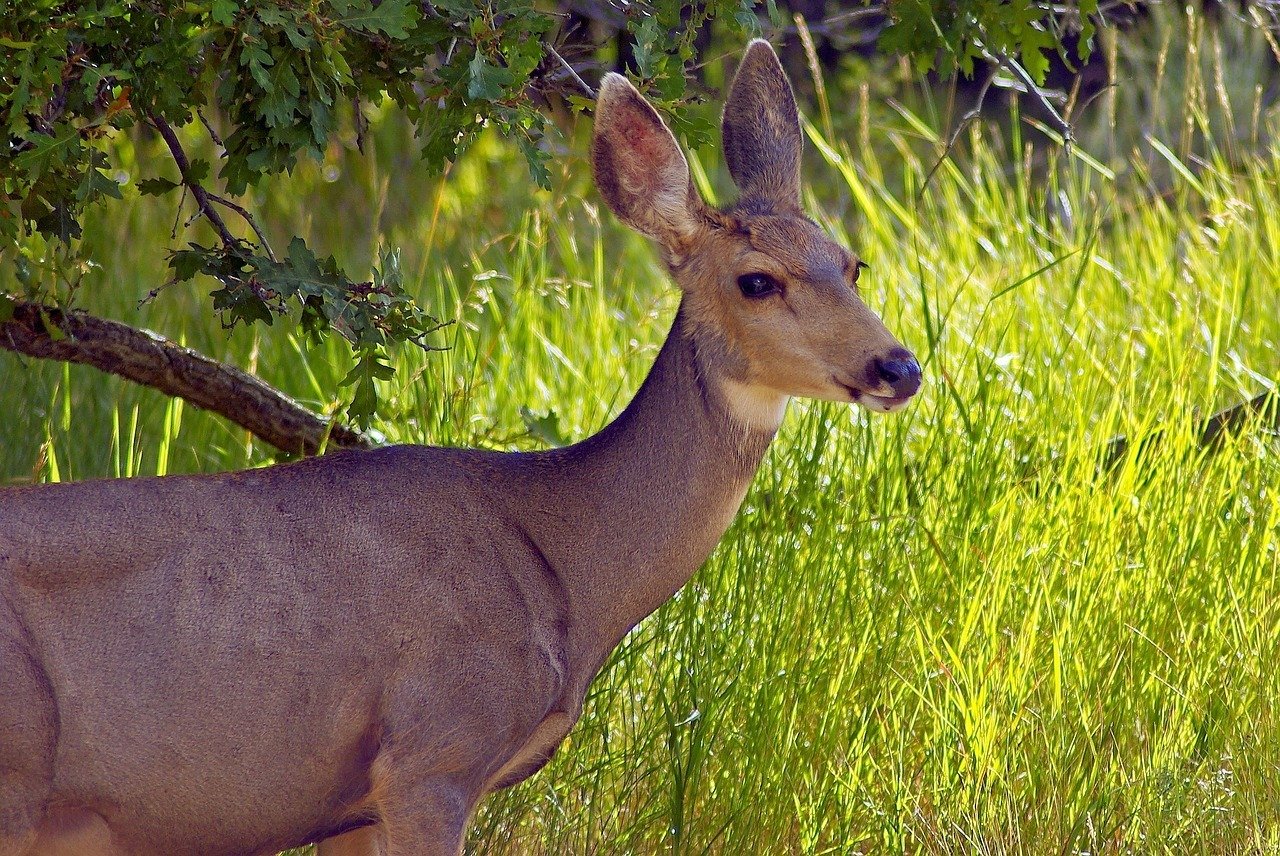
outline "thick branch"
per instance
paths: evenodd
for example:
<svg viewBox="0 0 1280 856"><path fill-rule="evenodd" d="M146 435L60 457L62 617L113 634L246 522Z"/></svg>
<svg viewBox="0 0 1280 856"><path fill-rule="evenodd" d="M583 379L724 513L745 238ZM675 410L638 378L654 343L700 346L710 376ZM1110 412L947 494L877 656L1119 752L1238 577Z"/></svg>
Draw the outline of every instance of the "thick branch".
<svg viewBox="0 0 1280 856"><path fill-rule="evenodd" d="M1198 422L1196 429L1199 446L1213 448L1227 435L1237 432L1246 426L1252 418L1258 418L1262 426L1275 430L1280 430L1280 392L1272 390L1262 393L1249 400L1224 409ZM1109 470L1122 460L1130 447L1130 440L1124 436L1117 436L1109 441L1104 455L1103 468ZM1159 441L1161 433L1155 433L1142 441L1141 445L1146 446Z"/></svg>
<svg viewBox="0 0 1280 856"><path fill-rule="evenodd" d="M78 311L68 312L31 302L14 300L12 319L0 323L0 347L28 356L85 364L153 388L220 415L282 451L297 454L316 454L325 443L339 447L369 447L370 440L352 429L327 421L275 388L233 366L220 363L151 332Z"/></svg>

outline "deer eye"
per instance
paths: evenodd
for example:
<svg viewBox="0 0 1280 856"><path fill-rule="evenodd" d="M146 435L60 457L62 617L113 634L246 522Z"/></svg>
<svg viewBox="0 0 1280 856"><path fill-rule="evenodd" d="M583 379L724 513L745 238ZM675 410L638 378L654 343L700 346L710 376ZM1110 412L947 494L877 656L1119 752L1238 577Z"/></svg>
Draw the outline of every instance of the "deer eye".
<svg viewBox="0 0 1280 856"><path fill-rule="evenodd" d="M866 262L859 260L855 265L852 277L852 282L856 284L858 282L861 272L870 266Z"/></svg>
<svg viewBox="0 0 1280 856"><path fill-rule="evenodd" d="M768 274L756 272L742 275L737 280L740 289L746 297L757 299L783 291L779 282Z"/></svg>

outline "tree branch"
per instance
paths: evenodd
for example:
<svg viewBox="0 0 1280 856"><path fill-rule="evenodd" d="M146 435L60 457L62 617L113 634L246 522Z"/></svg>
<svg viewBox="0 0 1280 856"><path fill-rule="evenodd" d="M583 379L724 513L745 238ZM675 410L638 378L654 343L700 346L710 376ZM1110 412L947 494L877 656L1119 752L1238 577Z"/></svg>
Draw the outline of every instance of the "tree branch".
<svg viewBox="0 0 1280 856"><path fill-rule="evenodd" d="M1051 102L1045 90L1037 85L1020 63L1003 53L984 50L986 56L1013 75L1030 96L1035 97L1041 106L1047 113L1055 130L1061 135L1065 144L1069 146L1073 139L1072 127L1062 116Z"/></svg>
<svg viewBox="0 0 1280 856"><path fill-rule="evenodd" d="M175 397L228 419L267 443L287 453L314 455L326 444L337 447L367 448L373 444L365 435L317 415L277 389L235 367L213 360L149 331L77 311L66 312L54 307L11 298L0 293L0 309L12 308L12 317L0 323L0 346L17 354L89 365Z"/></svg>
<svg viewBox="0 0 1280 856"><path fill-rule="evenodd" d="M193 195L201 212L210 223L221 239L224 245L230 248L237 244L237 239L229 230L221 216L213 206L212 201L203 186L189 177L190 163L174 131L164 119L150 114L149 119L167 145L180 172L183 182Z"/></svg>
<svg viewBox="0 0 1280 856"><path fill-rule="evenodd" d="M917 198L918 203L922 198L931 180L943 163L950 155L963 131L968 127L970 123L980 118L986 97L998 74L999 67L995 66L981 87L972 108L961 117L938 159L927 173L921 185Z"/></svg>
<svg viewBox="0 0 1280 856"><path fill-rule="evenodd" d="M559 64L584 92L588 98L594 99L598 96L595 90L582 79L572 65L565 60L549 41L545 46L551 55L557 60Z"/></svg>
<svg viewBox="0 0 1280 856"><path fill-rule="evenodd" d="M245 220L256 235L268 257L272 261L276 261L276 257L265 234L249 211L237 203L224 197L206 191L209 200L236 212Z"/></svg>
<svg viewBox="0 0 1280 856"><path fill-rule="evenodd" d="M1196 426L1198 446L1214 449L1227 435L1240 431L1253 418L1258 418L1262 426L1275 430L1280 430L1280 387L1262 393L1249 400L1224 409L1198 422ZM1122 435L1110 439L1103 455L1102 470L1110 470L1122 460L1130 448L1130 440ZM1162 432L1156 432L1140 441L1140 448L1148 448L1160 440Z"/></svg>

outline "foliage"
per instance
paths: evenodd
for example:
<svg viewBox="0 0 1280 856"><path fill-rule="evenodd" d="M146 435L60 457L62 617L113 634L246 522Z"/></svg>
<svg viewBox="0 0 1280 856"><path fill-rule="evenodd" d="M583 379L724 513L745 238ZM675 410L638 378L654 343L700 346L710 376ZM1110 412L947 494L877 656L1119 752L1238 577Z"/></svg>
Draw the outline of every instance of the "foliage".
<svg viewBox="0 0 1280 856"><path fill-rule="evenodd" d="M538 185L548 187L547 119L541 107L558 96L580 110L591 103L583 92L560 92L577 78L553 46L560 37L558 13L526 0L415 2L411 0L192 0L183 4L98 0L69 4L46 0L0 0L0 43L9 55L0 83L0 119L9 144L0 158L0 248L24 254L15 268L28 297L41 296L33 269L48 267L46 246L34 236L78 248L85 209L96 202L123 198L108 161L112 136L140 126L158 130L179 169L175 178L150 161L135 186L141 194L191 199L219 238L212 245L193 241L170 256L171 283L203 274L219 281L212 304L227 326L292 316L315 338L336 332L348 341L357 358L350 416L367 425L377 408L375 379L387 376L386 347L405 340L422 344L439 323L410 300L385 270L369 282L353 278L331 259L321 261L296 237L278 260L246 209L210 189L215 172L209 159L187 157L178 128L206 129L217 152L216 182L233 198L344 141L362 142L368 108L389 100L414 123L425 163L436 171L458 158L487 126L515 141ZM1029 0L1007 3L894 0L885 47L915 56L923 67L941 55L943 68L969 70L974 56L987 49L1020 54L1033 76L1043 76L1043 52L1058 44L1057 22L1071 17ZM758 27L751 0L658 0L625 6L620 24L632 39L632 70L649 97L667 109L687 143L709 143L711 124L680 108L690 100L686 70L694 62L697 32L712 20L725 21L735 40ZM1082 0L1075 12L1083 49L1097 0ZM236 236L221 217L241 214L253 228L253 241Z"/></svg>
<svg viewBox="0 0 1280 856"><path fill-rule="evenodd" d="M1074 42L1076 56L1082 60L1089 55L1099 0L1078 0L1064 4L1040 2L1036 0L958 0L940 3L933 0L891 0L889 6L894 20L880 44L883 49L913 57L918 70L925 71L937 66L945 77L958 71L971 76L975 59L1000 57L1020 61L1035 83L1043 83L1049 66L1047 53L1060 50L1067 57L1067 45Z"/></svg>
<svg viewBox="0 0 1280 856"><path fill-rule="evenodd" d="M1238 157L1229 148L1275 138L1275 121L1242 143L1243 120L1207 135L1217 95L1196 81L1133 74L1149 100L1119 113L1163 148L1120 143L1103 159L1116 180L1075 154L1021 156L1024 147L977 126L962 141L964 164L944 163L923 186L946 136L914 115L879 105L865 139L851 122L826 139L811 128L809 210L872 265L862 281L866 299L926 362L926 387L907 412L873 419L842 405L794 404L736 523L687 590L632 632L592 690L583 720L546 770L483 805L469 843L474 853L1274 853L1280 840L1280 636L1280 467L1275 436L1245 435L1211 456L1190 446L1190 417L1252 396L1276 370L1280 325L1280 154ZM375 125L381 159L344 157L344 181L326 184L310 163L264 188L265 228L286 235L300 230L310 208L341 211L352 219L316 218L310 234L343 257L359 257L374 240L375 189L390 180L415 199L388 228L409 294L451 320L448 352L430 356L410 347L393 354L381 428L392 441L530 448L585 436L618 412L649 368L676 300L648 246L590 206L580 161L551 175L553 193L538 194L520 173L522 156L485 137L442 183L409 166L414 145ZM0 481L232 470L265 462L272 454L214 418L82 367L17 361L0 353ZM343 377L341 341L309 344L284 324L228 340L196 295L177 290L148 307L148 324L197 348L217 344L295 397L323 401ZM168 241L173 214L156 199L128 194L112 208L86 212L84 248L104 265L82 299L93 312L123 316L162 265L143 249ZM1203 79L1233 82L1253 60L1211 31L1167 49L1206 63ZM1110 436L1165 437L1106 477L1095 472L1096 454ZM1188 116L1208 138L1197 151L1180 142ZM1250 116L1252 84L1234 110ZM1208 100L1176 100L1185 88Z"/></svg>
<svg viewBox="0 0 1280 856"><path fill-rule="evenodd" d="M340 127L354 127L358 145L368 107L390 100L415 123L424 160L436 170L458 157L488 125L516 141L538 183L547 186L546 122L533 82L561 68L546 46L558 19L527 0L453 1L419 5L411 0L271 0L259 3L207 0L180 4L99 0L69 4L45 0L0 0L0 44L9 54L0 84L0 117L9 145L0 159L0 248L33 251L24 239L33 233L66 244L80 240L85 207L105 198L121 199L122 191L109 173L108 144L113 134L141 125L155 127L165 138L181 173L175 179L163 176L155 163L136 185L141 194L191 196L219 235L215 246L192 243L170 256L174 282L202 273L220 281L213 305L227 324L266 322L294 309L304 329L317 337L336 331L349 341L357 356L356 396L351 415L366 424L375 409L372 379L384 375L386 344L422 339L439 325L409 300L384 268L370 283L354 280L331 260L321 262L296 238L284 259L276 260L261 233L254 242L240 239L222 224L218 211L239 212L235 204L208 190L212 169L208 160L187 159L178 135L167 129L203 122L219 148L217 180L234 197L340 142ZM696 26L726 11L739 28L752 20L741 2L722 0L687 7L679 0L630 7L625 25L635 34L638 71L647 89L670 108L686 99L684 65L692 59ZM214 132L214 123L228 129L224 139Z"/></svg>
<svg viewBox="0 0 1280 856"><path fill-rule="evenodd" d="M0 158L0 248L27 254L16 267L28 296L35 296L45 246L32 235L78 247L85 208L101 200L123 197L108 162L112 136L139 126L156 128L167 143L180 174L168 178L157 163L148 162L136 186L139 193L191 199L218 235L214 245L192 242L171 254L172 282L201 273L219 281L212 303L226 325L272 321L290 313L315 338L337 332L350 343L358 362L351 416L366 425L378 407L373 380L386 375L386 346L405 341L422 343L438 322L407 298L393 276L361 282L294 239L285 258L277 260L253 221L254 241L235 236L219 214L251 214L209 188L215 173L209 159L188 159L174 127L206 128L217 148L216 180L232 198L352 137L361 143L368 108L390 100L415 124L422 158L435 171L459 157L487 126L515 141L538 185L548 187L547 120L541 106L559 95L579 110L591 104L584 92L559 92L573 82L555 45L560 14L527 0L449 0L427 5L408 0L194 0L180 4L110 0L63 3L53 0L0 0L0 45L9 53L0 83L0 119L9 144ZM894 0L885 47L915 56L923 68L940 56L943 70L970 70L973 58L988 49L1020 55L1033 76L1043 76L1044 52L1058 45L1062 20L1076 20L1084 50L1097 0L1082 0L1068 15L1036 2ZM695 38L704 24L721 19L737 41L757 26L752 0L657 0L625 6L620 24L632 39L632 70L648 96L669 111L678 130L694 146L711 141L711 124L680 108L690 100L686 71L695 59Z"/></svg>

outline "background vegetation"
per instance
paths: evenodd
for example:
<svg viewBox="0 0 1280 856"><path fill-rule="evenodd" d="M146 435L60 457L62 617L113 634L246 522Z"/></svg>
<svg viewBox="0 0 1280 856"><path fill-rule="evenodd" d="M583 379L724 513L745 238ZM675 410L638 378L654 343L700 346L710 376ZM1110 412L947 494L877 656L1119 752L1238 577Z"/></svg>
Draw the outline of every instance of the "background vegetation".
<svg viewBox="0 0 1280 856"><path fill-rule="evenodd" d="M1280 151L1260 69L1272 47L1258 31L1169 13L1114 53L1125 86L1102 93L1076 150L1036 147L1014 97L1007 119L963 131L953 159L935 167L958 113L944 90L877 92L901 70L850 63L807 106L809 212L872 264L862 280L868 300L924 361L927 387L907 412L886 419L841 406L796 402L727 539L689 586L627 638L593 688L583 721L545 772L483 805L468 844L473 853L1271 853L1280 849L1280 720L1275 709L1280 631L1280 450L1272 433L1245 431L1211 452L1194 444L1193 416L1256 395L1280 372ZM404 288L450 325L431 335L440 352L400 351L376 430L389 441L533 448L583 437L621 410L655 356L676 302L649 247L613 222L590 191L584 124L550 163L551 192L537 191L519 151L485 134L442 181L421 167L409 128L373 111L364 157L335 145L253 200L269 235L295 234L352 269L370 266L384 242L400 245ZM0 473L10 482L230 469L267 463L275 452L202 412L83 367L25 361L0 352ZM128 318L253 371L320 410L334 407L337 382L353 365L347 346L261 325L225 330L203 312L203 288L178 284L138 310L137 303L168 276L160 253L174 229L173 206L129 191L145 137L115 151L126 192L110 211L91 208L84 223L83 305L104 315ZM692 154L697 180L715 197L730 187L713 148ZM1113 471L1098 468L1099 453L1117 433L1139 441Z"/></svg>

